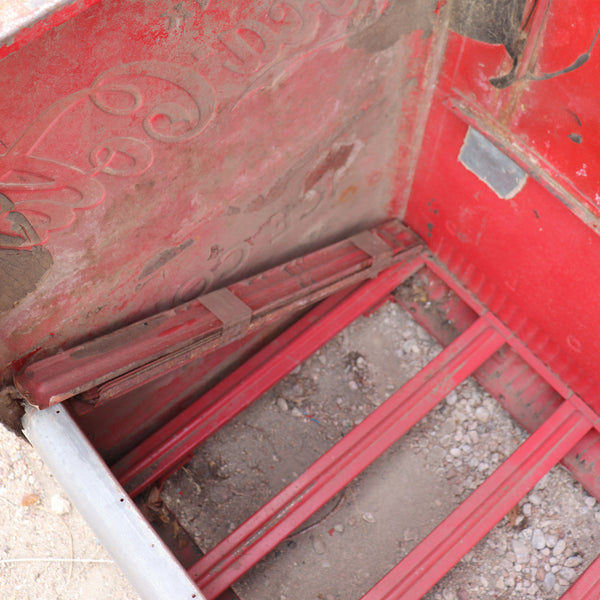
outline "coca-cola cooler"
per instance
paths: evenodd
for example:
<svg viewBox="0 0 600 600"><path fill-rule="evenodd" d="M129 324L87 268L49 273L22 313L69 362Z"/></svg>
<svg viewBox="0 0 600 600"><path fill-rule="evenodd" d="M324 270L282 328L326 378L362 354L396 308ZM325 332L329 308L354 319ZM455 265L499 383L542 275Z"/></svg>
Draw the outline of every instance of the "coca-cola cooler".
<svg viewBox="0 0 600 600"><path fill-rule="evenodd" d="M10 0L0 3L0 357L2 421L26 435L143 598L233 598L232 585L407 432L466 378L473 375L531 435L490 477L362 597L367 600L417 599L435 585L555 465L562 462L593 496L600 499L600 373L599 267L600 263L600 112L595 93L600 74L600 5L589 0L106 0ZM273 498L208 552L201 552L190 539L162 539L136 503L189 461L196 448L352 322L390 299L401 303L444 347L442 353ZM600 577L597 561L573 585L564 598L592 598ZM424 293L412 298L393 293L409 277Z"/></svg>

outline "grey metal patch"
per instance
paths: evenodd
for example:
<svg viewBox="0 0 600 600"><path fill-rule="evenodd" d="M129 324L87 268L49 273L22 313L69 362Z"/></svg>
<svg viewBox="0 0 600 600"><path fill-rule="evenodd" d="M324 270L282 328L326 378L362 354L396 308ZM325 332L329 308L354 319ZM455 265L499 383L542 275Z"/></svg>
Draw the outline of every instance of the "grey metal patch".
<svg viewBox="0 0 600 600"><path fill-rule="evenodd" d="M513 198L524 186L528 177L527 173L475 129L469 128L459 155L459 160L465 168L473 173L493 190L500 198L507 199Z"/></svg>

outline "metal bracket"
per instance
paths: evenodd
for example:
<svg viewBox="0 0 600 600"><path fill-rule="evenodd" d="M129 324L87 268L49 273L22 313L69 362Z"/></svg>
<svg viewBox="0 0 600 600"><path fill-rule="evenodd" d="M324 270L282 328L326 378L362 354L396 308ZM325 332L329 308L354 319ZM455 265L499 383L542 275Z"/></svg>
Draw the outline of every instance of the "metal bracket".
<svg viewBox="0 0 600 600"><path fill-rule="evenodd" d="M393 249L373 231L368 230L353 236L349 239L355 246L372 257L372 263L369 270L370 272L369 278L373 278L377 276L381 270L390 265L393 254Z"/></svg>
<svg viewBox="0 0 600 600"><path fill-rule="evenodd" d="M198 301L222 322L222 342L225 343L244 337L248 331L250 325L253 312L251 308L236 296L227 288L223 288L198 298Z"/></svg>

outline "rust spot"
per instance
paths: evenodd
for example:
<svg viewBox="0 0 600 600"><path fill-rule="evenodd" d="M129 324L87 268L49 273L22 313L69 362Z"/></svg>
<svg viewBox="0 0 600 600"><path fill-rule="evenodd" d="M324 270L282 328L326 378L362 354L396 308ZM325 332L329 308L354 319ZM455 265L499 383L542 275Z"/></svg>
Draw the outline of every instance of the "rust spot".
<svg viewBox="0 0 600 600"><path fill-rule="evenodd" d="M342 204L346 202L355 196L357 192L357 186L355 185L351 185L345 189L338 200L338 204Z"/></svg>
<svg viewBox="0 0 600 600"><path fill-rule="evenodd" d="M383 51L396 43L402 35L421 30L424 32L423 37L427 37L431 33L437 5L436 0L396 0L389 3L385 11L376 20L353 35L349 38L348 46L352 48L359 48L371 53Z"/></svg>
<svg viewBox="0 0 600 600"><path fill-rule="evenodd" d="M31 249L10 249L4 248L0 249L0 313L10 310L37 287L45 273L49 270L53 263L51 254L44 248L39 245Z"/></svg>
<svg viewBox="0 0 600 600"><path fill-rule="evenodd" d="M304 191L305 193L312 188L330 171L334 172L342 168L346 163L355 145L351 144L349 145L343 145L330 151L327 156L306 178Z"/></svg>
<svg viewBox="0 0 600 600"><path fill-rule="evenodd" d="M193 239L189 239L176 247L167 249L163 251L157 256L148 262L142 271L138 278L138 280L145 278L159 269L172 260L187 248L193 244Z"/></svg>

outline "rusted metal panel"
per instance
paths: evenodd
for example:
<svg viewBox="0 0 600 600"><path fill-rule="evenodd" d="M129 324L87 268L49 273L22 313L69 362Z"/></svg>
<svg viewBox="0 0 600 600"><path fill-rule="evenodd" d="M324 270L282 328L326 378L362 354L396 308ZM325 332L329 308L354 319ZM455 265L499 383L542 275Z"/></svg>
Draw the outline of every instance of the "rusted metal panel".
<svg viewBox="0 0 600 600"><path fill-rule="evenodd" d="M0 367L21 366L35 352L38 358L147 316L364 229L402 211L398 198L407 183L404 158L413 152L414 126L429 47L433 5L401 2L390 5L380 0L321 0L314 2L159 1L134 3L118 0L98 3L0 61L0 77L9 82L0 99Z"/></svg>

